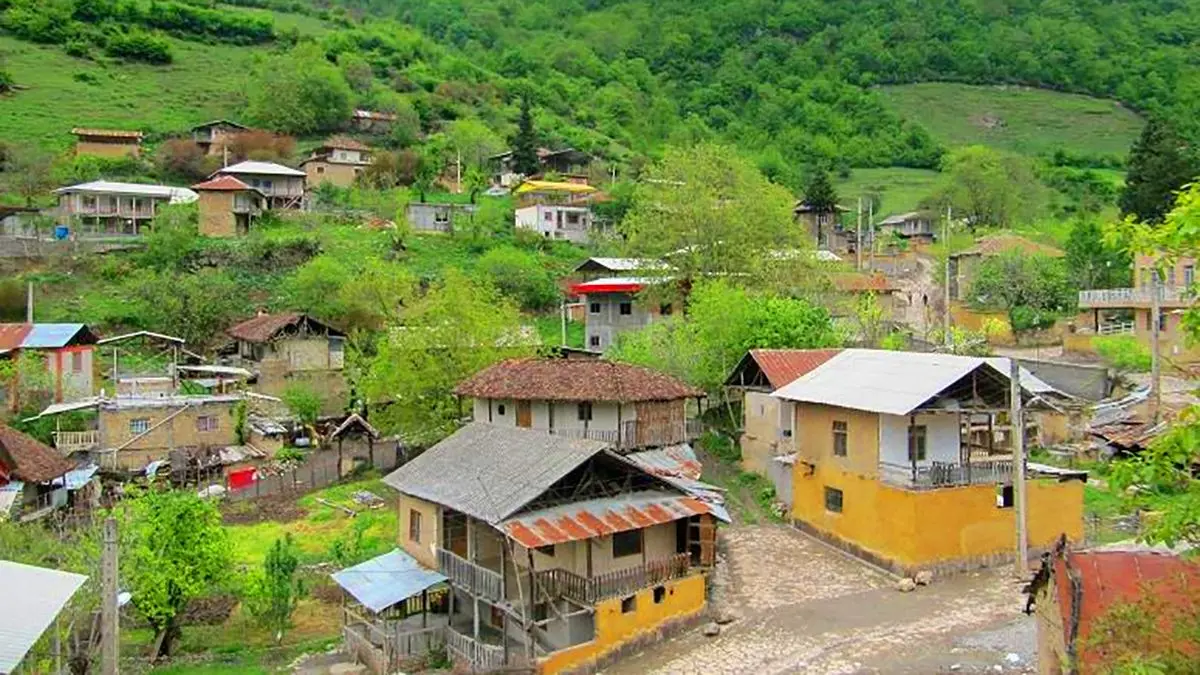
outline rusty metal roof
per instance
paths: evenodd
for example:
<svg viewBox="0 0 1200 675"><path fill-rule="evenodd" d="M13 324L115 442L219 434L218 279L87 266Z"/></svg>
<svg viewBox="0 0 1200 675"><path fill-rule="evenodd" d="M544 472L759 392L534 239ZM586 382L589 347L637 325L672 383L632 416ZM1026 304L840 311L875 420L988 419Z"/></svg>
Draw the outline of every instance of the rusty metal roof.
<svg viewBox="0 0 1200 675"><path fill-rule="evenodd" d="M527 548L532 548L592 538L667 523L697 515L713 513L712 506L695 498L662 491L648 491L611 497L594 499L542 509L517 515L502 522L499 527L509 536Z"/></svg>

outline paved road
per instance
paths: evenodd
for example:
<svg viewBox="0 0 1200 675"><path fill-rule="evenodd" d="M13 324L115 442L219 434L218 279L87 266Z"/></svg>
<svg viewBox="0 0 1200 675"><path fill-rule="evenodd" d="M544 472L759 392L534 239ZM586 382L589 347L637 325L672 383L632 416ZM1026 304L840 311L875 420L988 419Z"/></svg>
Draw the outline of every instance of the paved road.
<svg viewBox="0 0 1200 675"><path fill-rule="evenodd" d="M714 606L724 607L740 617L714 638L706 638L697 630L651 647L603 671L608 675L750 673L761 675L789 673L851 674L880 673L994 672L998 664L1003 672L1032 672L1035 642L1032 621L1023 615L1020 588L1007 569L961 575L906 594L894 589L895 580L783 525L737 526L723 532L726 541L721 580L714 592ZM1017 663L1005 660L1009 653L1016 653Z"/></svg>

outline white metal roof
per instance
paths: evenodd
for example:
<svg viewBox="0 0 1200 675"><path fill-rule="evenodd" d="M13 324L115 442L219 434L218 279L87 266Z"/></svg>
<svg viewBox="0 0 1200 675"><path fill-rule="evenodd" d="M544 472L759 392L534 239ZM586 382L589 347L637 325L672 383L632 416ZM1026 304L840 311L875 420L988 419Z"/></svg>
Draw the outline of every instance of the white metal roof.
<svg viewBox="0 0 1200 675"><path fill-rule="evenodd" d="M198 200L198 194L187 188L162 185L113 182L100 180L64 187L54 190L55 194L85 193L90 194L113 194L148 197L165 198L169 199L171 204L182 203L189 203Z"/></svg>
<svg viewBox="0 0 1200 675"><path fill-rule="evenodd" d="M218 170L212 175L233 174L274 175L302 177L307 176L304 172L277 163L247 160Z"/></svg>
<svg viewBox="0 0 1200 675"><path fill-rule="evenodd" d="M1069 395L1055 388L1038 377L1024 367L1020 367L1019 374L1019 380L1023 388L1027 391L1034 394L1051 394L1068 398L1073 398ZM986 357L985 359L992 367L1006 375L1011 373L1010 359L1006 357Z"/></svg>
<svg viewBox="0 0 1200 675"><path fill-rule="evenodd" d="M9 561L0 561L0 583L4 589L4 611L0 612L0 674L13 672L70 599L87 578L83 575L21 564Z"/></svg>
<svg viewBox="0 0 1200 675"><path fill-rule="evenodd" d="M801 402L816 403L885 414L906 415L980 366L990 366L984 358L942 354L862 349L845 349L819 367L771 394L779 398Z"/></svg>
<svg viewBox="0 0 1200 675"><path fill-rule="evenodd" d="M636 258L596 257L592 257L576 268L578 269L583 267L589 263L594 263L611 271L635 271L645 269L656 269L666 267L665 263L654 259Z"/></svg>

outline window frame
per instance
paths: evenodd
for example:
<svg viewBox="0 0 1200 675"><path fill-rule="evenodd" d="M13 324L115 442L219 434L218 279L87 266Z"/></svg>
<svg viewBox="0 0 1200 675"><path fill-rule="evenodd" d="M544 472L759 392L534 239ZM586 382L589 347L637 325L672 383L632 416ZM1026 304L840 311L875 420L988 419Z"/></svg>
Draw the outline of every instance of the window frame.
<svg viewBox="0 0 1200 675"><path fill-rule="evenodd" d="M632 316L632 301L619 302L618 314L622 316Z"/></svg>
<svg viewBox="0 0 1200 675"><path fill-rule="evenodd" d="M826 512L833 513L844 513L844 491L827 485L824 488L824 503Z"/></svg>
<svg viewBox="0 0 1200 675"><path fill-rule="evenodd" d="M593 420L593 407L591 401L582 401L577 403L577 420L589 422Z"/></svg>
<svg viewBox="0 0 1200 675"><path fill-rule="evenodd" d="M420 511L410 508L408 533L409 541L416 543L421 543L422 515Z"/></svg>
<svg viewBox="0 0 1200 675"><path fill-rule="evenodd" d="M219 429L217 416L213 415L200 415L195 418L196 431L199 433L203 433L215 431Z"/></svg>
<svg viewBox="0 0 1200 675"><path fill-rule="evenodd" d="M589 346L597 348L601 346L601 339L599 335L593 335L589 337Z"/></svg>
<svg viewBox="0 0 1200 675"><path fill-rule="evenodd" d="M644 530L639 529L614 533L611 537L612 541L611 546L612 557L614 560L642 554L644 551Z"/></svg>
<svg viewBox="0 0 1200 675"><path fill-rule="evenodd" d="M832 455L838 457L848 457L848 422L844 420L833 420L831 424L832 444Z"/></svg>
<svg viewBox="0 0 1200 675"><path fill-rule="evenodd" d="M129 421L129 430L131 435L139 435L148 432L151 426L151 418L131 418Z"/></svg>
<svg viewBox="0 0 1200 675"><path fill-rule="evenodd" d="M923 424L921 425L909 425L906 435L907 441L907 458L909 462L919 462L926 461L928 454L928 426ZM920 447L914 448L915 442Z"/></svg>
<svg viewBox="0 0 1200 675"><path fill-rule="evenodd" d="M597 302L589 302L589 314L597 315L601 313L601 303Z"/></svg>
<svg viewBox="0 0 1200 675"><path fill-rule="evenodd" d="M71 351L71 362L70 364L71 372L77 374L83 372L83 353L80 351Z"/></svg>

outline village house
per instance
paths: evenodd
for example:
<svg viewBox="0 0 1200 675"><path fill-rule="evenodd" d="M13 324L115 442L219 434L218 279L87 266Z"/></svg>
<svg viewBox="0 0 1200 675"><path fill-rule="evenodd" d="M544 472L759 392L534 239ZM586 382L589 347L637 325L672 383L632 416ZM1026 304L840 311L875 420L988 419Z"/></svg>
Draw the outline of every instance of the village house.
<svg viewBox="0 0 1200 675"><path fill-rule="evenodd" d="M351 122L352 128L361 132L375 134L383 134L389 132L398 117L393 113L357 109L352 113Z"/></svg>
<svg viewBox="0 0 1200 675"><path fill-rule="evenodd" d="M191 127L192 140L208 155L220 155L236 135L249 130L250 128L232 121L223 119L217 119Z"/></svg>
<svg viewBox="0 0 1200 675"><path fill-rule="evenodd" d="M136 131L84 128L75 128L70 131L76 137L75 150L75 155L90 155L113 158L120 157L139 157L141 153L141 143L144 137L142 132Z"/></svg>
<svg viewBox="0 0 1200 675"><path fill-rule="evenodd" d="M701 433L698 421L687 417L687 401L691 398L700 399L704 393L672 377L643 367L596 359L531 358L504 361L484 369L455 388L456 395L473 398L472 419L477 422L542 430L556 435L603 440L622 450L675 445L694 440Z"/></svg>
<svg viewBox="0 0 1200 675"><path fill-rule="evenodd" d="M193 190L198 193L199 234L216 238L248 235L253 223L264 211L266 203L266 197L259 189L251 187L232 175L224 175L192 186Z"/></svg>
<svg viewBox="0 0 1200 675"><path fill-rule="evenodd" d="M656 304L640 301L637 295L649 286L662 282L664 278L638 277L608 277L570 285L571 294L579 297L585 307L585 349L600 352L611 346L620 333L641 328L662 316L670 315L674 309L670 303Z"/></svg>
<svg viewBox="0 0 1200 675"><path fill-rule="evenodd" d="M26 207L6 205L0 205L0 236L8 238L38 238L42 235L37 230L35 221L40 213L40 209L33 207Z"/></svg>
<svg viewBox="0 0 1200 675"><path fill-rule="evenodd" d="M45 394L47 398L55 402L67 402L91 396L93 392L93 355L97 338L85 324L71 323L0 323L0 358L17 360L26 352L44 357L48 376ZM14 392L9 392L7 404L11 410L17 410L21 404Z"/></svg>
<svg viewBox="0 0 1200 675"><path fill-rule="evenodd" d="M139 236L151 223L163 205L192 203L198 199L198 195L190 189L172 186L98 181L58 188L55 193L58 197L57 222L68 229L69 236L80 238L119 236Z"/></svg>
<svg viewBox="0 0 1200 675"><path fill-rule="evenodd" d="M1031 255L1042 255L1059 258L1065 254L1059 249L1033 241L1021 236L1010 234L995 234L980 238L975 245L965 250L950 255L950 296L952 301L970 301L969 295L976 270L981 261L987 258L995 257L1014 250Z"/></svg>
<svg viewBox="0 0 1200 675"><path fill-rule="evenodd" d="M354 185L365 169L371 162L371 149L366 145L354 139L342 136L337 136L328 139L312 152L311 156L300 163L306 175L306 183L309 189L314 189L325 183L344 188Z"/></svg>
<svg viewBox="0 0 1200 675"><path fill-rule="evenodd" d="M870 273L851 270L833 272L829 277L833 288L828 303L836 319L854 319L859 301L864 296L873 295L882 312L882 320L891 323L903 323L908 305L908 299L898 284L883 273Z"/></svg>
<svg viewBox="0 0 1200 675"><path fill-rule="evenodd" d="M1096 641L1106 620L1118 620L1109 625L1108 631L1120 631L1124 624L1113 613L1128 607L1138 613L1153 612L1158 626L1153 636L1116 634L1117 643L1126 637L1150 648L1193 650L1196 644L1195 631L1187 631L1183 626L1195 624L1195 607L1200 600L1200 563L1160 546L1154 547L1128 542L1075 551L1063 540L1052 551L1044 556L1041 567L1025 591L1029 597L1025 612L1035 614L1037 620L1038 674L1043 675L1102 672L1120 654Z"/></svg>
<svg viewBox="0 0 1200 675"><path fill-rule="evenodd" d="M260 191L266 199L266 208L271 209L303 209L306 186L306 173L277 163L258 161L244 161L215 171L211 178L222 176L231 176Z"/></svg>
<svg viewBox="0 0 1200 675"><path fill-rule="evenodd" d="M67 504L68 491L62 480L73 468L73 464L64 458L62 454L37 440L6 425L0 424L0 521L13 517L22 520L30 520Z"/></svg>
<svg viewBox="0 0 1200 675"><path fill-rule="evenodd" d="M838 253L855 252L857 233L843 227L840 222L840 215L850 211L839 205L832 209L819 209L803 201L798 201L794 207L793 212L794 218L818 249L832 251Z"/></svg>
<svg viewBox="0 0 1200 675"><path fill-rule="evenodd" d="M585 185L589 183L588 170L592 160L588 154L570 147L552 151L546 148L537 148L539 171L530 176L524 176L515 170L514 152L511 150L489 157L495 168L492 183L504 187L510 187L527 178L540 178L552 173L559 181Z"/></svg>
<svg viewBox="0 0 1200 675"><path fill-rule="evenodd" d="M1195 305L1195 299L1190 293L1196 279L1196 260L1192 258L1180 258L1171 266L1164 268L1160 279L1155 258L1142 254L1134 259L1134 287L1128 288L1084 290L1079 292L1080 323L1095 335L1133 335L1147 347L1151 346L1153 330L1152 312L1155 283L1157 278L1160 310L1158 327L1161 353L1177 363L1186 364L1200 361L1200 348L1189 344L1183 321L1185 312Z"/></svg>
<svg viewBox="0 0 1200 675"><path fill-rule="evenodd" d="M972 445L966 432L971 415L998 415L1009 408L1009 377L983 358L847 348L773 394L785 408L790 408L795 449L791 519L797 527L884 567L907 575L923 570L946 572L1011 560L1015 535L1012 457ZM1047 549L1063 534L1075 542L1082 537L1083 482L1087 474L1029 463L1028 492L1029 544L1035 549ZM1032 408L1045 404L1025 386L1021 389L1026 404Z"/></svg>
<svg viewBox="0 0 1200 675"><path fill-rule="evenodd" d="M234 341L232 365L242 366L256 373L255 390L265 394L280 397L292 384L308 387L323 400L322 414L338 414L345 408L347 389L343 373L345 358L345 333L307 315L293 312L273 314L263 312L228 329L226 333Z"/></svg>
<svg viewBox="0 0 1200 675"><path fill-rule="evenodd" d="M459 219L472 219L478 210L478 205L471 204L432 203L417 202L408 204L406 208L406 218L415 231L453 232L455 221Z"/></svg>
<svg viewBox="0 0 1200 675"><path fill-rule="evenodd" d="M890 235L906 241L915 246L923 246L931 244L936 241L937 236L934 230L933 220L929 213L920 211L915 211L890 216L882 220L876 225L877 239L884 239Z"/></svg>
<svg viewBox="0 0 1200 675"><path fill-rule="evenodd" d="M403 628L376 613L347 613L346 645L376 672L393 672L413 650L412 634L437 630L454 661L479 673L520 666L548 675L597 668L623 651L699 621L706 604L706 574L715 562L717 509L678 486L677 481L651 473L610 449L609 443L490 424L471 423L386 477L384 482L400 493L398 504L401 553L434 574L396 578L393 587L372 589L377 605L403 603L421 613L426 627ZM429 602L429 589L444 589L445 601ZM348 583L342 586L356 599L368 595Z"/></svg>
<svg viewBox="0 0 1200 675"><path fill-rule="evenodd" d="M549 239L562 239L578 243L587 243L594 221L589 202L589 198L598 192L596 188L583 184L530 180L526 180L514 192L517 200L514 218L516 228L532 230Z"/></svg>

